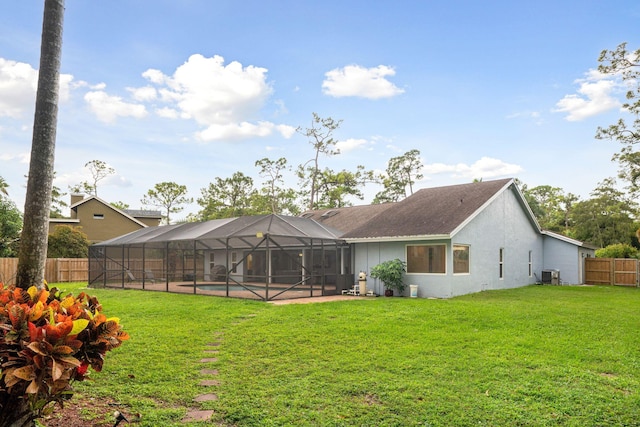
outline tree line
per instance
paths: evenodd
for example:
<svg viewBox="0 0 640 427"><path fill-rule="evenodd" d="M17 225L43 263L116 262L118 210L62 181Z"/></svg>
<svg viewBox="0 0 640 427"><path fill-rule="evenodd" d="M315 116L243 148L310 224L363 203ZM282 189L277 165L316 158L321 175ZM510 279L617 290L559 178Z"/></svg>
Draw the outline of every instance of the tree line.
<svg viewBox="0 0 640 427"><path fill-rule="evenodd" d="M411 150L400 156L390 158L385 173L376 173L359 164L354 170L335 170L324 165L324 159L341 154L333 134L343 121L330 118L323 118L314 112L310 128L298 128L298 132L306 136L312 149L309 160L295 168L283 156L277 159L263 158L254 162L258 176L262 178L262 185L256 185L254 178L242 171L237 171L229 177L217 177L200 191L200 196L195 199L200 208L197 213L189 215L184 221L201 221L245 215L253 215L270 213L296 215L308 210L349 206L356 200L364 200L363 188L370 183L377 183L383 187L376 195L372 203L380 203L397 201L413 193L415 183L423 177L419 150ZM188 196L187 187L177 182L159 182L146 192L140 200L142 205L160 209L165 223L171 223L172 218L195 200ZM91 175L91 179L69 186L69 192L98 196L99 183L106 178L116 173L115 169L102 160L91 160L84 165ZM57 218L64 217L63 210L69 206L64 200L67 193L53 185L51 207L51 217ZM299 184L295 189L285 185L285 173L293 173ZM116 201L111 204L120 209L128 209L129 205L120 201Z"/></svg>

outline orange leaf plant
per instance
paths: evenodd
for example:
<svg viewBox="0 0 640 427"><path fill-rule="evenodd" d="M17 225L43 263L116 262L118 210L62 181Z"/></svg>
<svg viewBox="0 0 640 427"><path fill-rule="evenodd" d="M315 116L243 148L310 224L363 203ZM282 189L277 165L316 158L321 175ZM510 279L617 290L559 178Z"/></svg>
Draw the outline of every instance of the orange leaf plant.
<svg viewBox="0 0 640 427"><path fill-rule="evenodd" d="M52 401L62 405L63 401L70 398L73 392L71 385L73 381L86 379L88 367L98 372L102 370L105 354L129 338L116 318L107 318L102 312L102 308L97 299L82 292L78 296L64 295L56 288L38 289L34 286L27 290L13 287L6 287L0 282L0 416L17 411L31 412L36 419L53 411Z"/></svg>

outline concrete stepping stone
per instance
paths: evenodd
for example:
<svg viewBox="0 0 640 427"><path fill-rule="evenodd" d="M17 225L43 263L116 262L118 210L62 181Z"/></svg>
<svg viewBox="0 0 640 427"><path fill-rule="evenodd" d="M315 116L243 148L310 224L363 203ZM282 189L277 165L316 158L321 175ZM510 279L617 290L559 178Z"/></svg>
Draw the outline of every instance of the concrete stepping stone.
<svg viewBox="0 0 640 427"><path fill-rule="evenodd" d="M206 344L209 346L220 346L220 342L212 342L210 343Z"/></svg>
<svg viewBox="0 0 640 427"><path fill-rule="evenodd" d="M217 380L202 380L200 383L201 386L216 386L220 385L220 382Z"/></svg>
<svg viewBox="0 0 640 427"><path fill-rule="evenodd" d="M215 412L212 410L193 410L187 412L186 416L181 421L185 423L187 422L191 422L206 421L210 419Z"/></svg>
<svg viewBox="0 0 640 427"><path fill-rule="evenodd" d="M211 354L218 354L219 352L219 350L204 350L204 353Z"/></svg>
<svg viewBox="0 0 640 427"><path fill-rule="evenodd" d="M203 375L218 375L218 373L219 373L217 369L203 369L199 372Z"/></svg>
<svg viewBox="0 0 640 427"><path fill-rule="evenodd" d="M218 360L218 358L203 358L205 359L201 359L200 362L204 363L217 362Z"/></svg>
<svg viewBox="0 0 640 427"><path fill-rule="evenodd" d="M208 393L208 394L199 395L193 399L195 402L199 402L212 401L218 400L218 396L217 395L212 393Z"/></svg>

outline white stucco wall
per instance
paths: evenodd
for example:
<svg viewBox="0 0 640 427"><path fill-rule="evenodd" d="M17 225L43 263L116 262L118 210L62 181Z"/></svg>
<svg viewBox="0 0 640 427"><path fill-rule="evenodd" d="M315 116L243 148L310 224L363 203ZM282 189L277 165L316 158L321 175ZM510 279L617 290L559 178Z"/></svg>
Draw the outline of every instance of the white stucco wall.
<svg viewBox="0 0 640 427"><path fill-rule="evenodd" d="M369 274L371 269L376 265L384 261L397 258L404 260L406 256L405 251L405 246L404 242L390 242L380 243L375 242L371 243L363 243L355 244L353 252L354 256L354 272L356 276L361 271L367 272L367 289L372 290L379 295L384 294L384 288L382 284L379 280L371 278Z"/></svg>
<svg viewBox="0 0 640 427"><path fill-rule="evenodd" d="M543 270L550 270L554 269L560 271L560 279L562 283L569 284L582 284L584 280L583 276L584 262L584 258L588 256L594 256L594 251L580 247L551 236L544 236L544 259Z"/></svg>
<svg viewBox="0 0 640 427"><path fill-rule="evenodd" d="M525 210L512 190L507 190L499 195L494 201L453 238L453 244L471 244L471 274L466 276L452 275L452 296L492 289L502 289L518 287L537 282L535 276L529 274L529 252L531 251L533 272L540 271L543 264L543 252L542 237L529 219ZM504 247L503 278L499 278L499 249Z"/></svg>
<svg viewBox="0 0 640 427"><path fill-rule="evenodd" d="M524 208L513 191L507 190L499 195L495 200L453 237L451 241L445 240L415 240L398 242L358 243L354 244L354 272L365 271L369 273L370 269L381 261L396 258L406 260L406 244L446 244L447 258L446 274L407 274L405 283L418 285L418 297L445 298L492 289L514 288L537 282L535 276L529 274L529 250L532 254L533 270L538 276L543 268L543 244L542 237L530 221ZM452 244L470 245L470 274L453 274ZM367 287L378 294L384 294L384 289L380 282L369 277ZM504 247L504 274L502 280L499 276L499 249ZM408 285L404 295L409 295Z"/></svg>

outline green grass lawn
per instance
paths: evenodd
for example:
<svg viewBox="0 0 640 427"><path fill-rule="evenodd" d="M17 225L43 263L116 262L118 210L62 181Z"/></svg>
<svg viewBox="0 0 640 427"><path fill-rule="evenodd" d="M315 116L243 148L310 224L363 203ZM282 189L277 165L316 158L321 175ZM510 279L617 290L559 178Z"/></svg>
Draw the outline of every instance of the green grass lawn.
<svg viewBox="0 0 640 427"><path fill-rule="evenodd" d="M139 426L185 426L180 422L189 408L214 409L213 424L235 426L640 426L640 293L636 288L531 286L513 290L485 292L446 300L386 298L278 306L256 301L139 291L90 289L89 293L98 297L107 315L119 317L132 338L109 354L102 373L91 374L95 381L74 384L76 391L85 397L113 399L128 412L143 414ZM212 389L200 385L202 368L217 369L220 384ZM201 363L209 343L220 342L217 362ZM220 397L218 401L193 403L194 396L212 391ZM83 284L63 284L58 286L78 294Z"/></svg>

